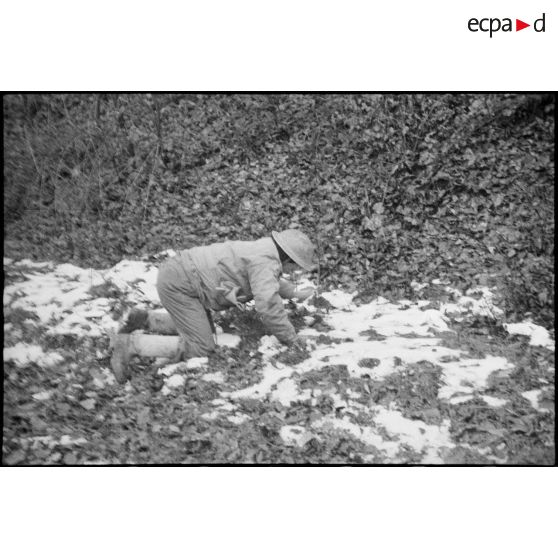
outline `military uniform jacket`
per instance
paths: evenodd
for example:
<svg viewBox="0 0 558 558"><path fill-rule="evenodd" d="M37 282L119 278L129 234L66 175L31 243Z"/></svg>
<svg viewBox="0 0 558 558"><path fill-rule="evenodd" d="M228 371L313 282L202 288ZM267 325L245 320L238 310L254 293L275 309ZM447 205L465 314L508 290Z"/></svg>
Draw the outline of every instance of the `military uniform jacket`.
<svg viewBox="0 0 558 558"><path fill-rule="evenodd" d="M281 279L282 268L278 252L271 238L263 238L255 241L230 241L181 251L176 257L182 265L199 298L204 306L216 310L222 310L251 300L255 301L256 310L260 315L269 333L274 334L281 342L290 343L296 336L294 328L288 318L281 298L292 298L295 288L289 283Z"/></svg>

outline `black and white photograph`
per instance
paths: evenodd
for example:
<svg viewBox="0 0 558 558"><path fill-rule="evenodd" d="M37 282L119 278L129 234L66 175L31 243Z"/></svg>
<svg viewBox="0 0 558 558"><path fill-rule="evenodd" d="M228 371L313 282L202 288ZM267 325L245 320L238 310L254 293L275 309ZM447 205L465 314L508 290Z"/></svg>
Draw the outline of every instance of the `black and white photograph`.
<svg viewBox="0 0 558 558"><path fill-rule="evenodd" d="M494 466L555 464L555 341L554 224L555 95L547 93L11 93L3 96L4 265L3 466L223 465Z"/></svg>

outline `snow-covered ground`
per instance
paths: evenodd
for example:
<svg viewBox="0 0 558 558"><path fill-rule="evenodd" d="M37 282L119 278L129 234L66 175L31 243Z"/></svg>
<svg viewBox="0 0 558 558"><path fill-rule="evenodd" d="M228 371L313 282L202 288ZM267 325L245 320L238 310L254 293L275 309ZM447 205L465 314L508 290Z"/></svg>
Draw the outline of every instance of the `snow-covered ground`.
<svg viewBox="0 0 558 558"><path fill-rule="evenodd" d="M213 401L214 410L202 416L209 421L225 416L231 423L240 425L253 419L238 410L238 401L248 398L280 403L287 408L292 402L313 401L322 394L320 389L300 388L300 378L331 365L345 365L351 378L359 378L365 375L378 382L410 365L426 361L441 370L441 386L437 397L453 406L479 396L488 405L499 408L508 402L483 393L490 375L496 371L509 372L514 365L502 356L468 357L464 351L443 346L440 334L451 331L451 319L458 321L471 314L499 317L503 314L494 303L493 293L485 287L462 293L448 285L445 288L455 301L432 308L429 300L391 302L380 297L367 304L354 304L354 293L333 290L322 294L332 307L323 319L332 329L326 333L335 343L320 342L320 332L312 327L317 309L309 303L300 303L308 312L307 327L298 333L305 336L309 355L297 365L284 364L275 359L284 348L273 336L263 336L258 347L262 357L261 380L241 390L231 390L222 374L208 369L207 359L192 359L184 364L161 366L159 373L165 381L161 391L170 398L182 387L192 370L204 369L203 379L221 385L221 396ZM48 335L71 335L80 338L108 336L120 325L111 315L111 306L117 296L129 303L154 308L159 307L155 284L157 270L155 265L139 261L123 261L108 270L83 269L69 264L34 263L28 260L15 261L4 258L4 265L13 276L4 290L4 311L22 309L34 315L25 321L42 325ZM457 446L450 436L450 422L446 419L437 424L406 418L396 401L387 406L364 404L349 389L343 398L333 384L327 394L333 399L335 411L304 425L284 425L279 432L285 445L302 446L312 438L319 438L333 431L348 433L364 443L368 450L363 460L377 460L379 454L384 462L401 462L409 449L422 455L422 463L443 463L445 453ZM63 358L55 352L45 352L40 345L18 342L4 349L4 359L22 368L32 362L46 368L56 365ZM554 350L554 342L545 329L530 322L504 325L509 333L529 336L531 344ZM220 345L234 347L241 340L238 336L220 332ZM541 389L523 393L537 411ZM110 370L104 369L105 378L98 378L98 388L112 382ZM108 281L119 289L122 295L112 295L103 291ZM42 392L33 396L37 400L48 401L50 392ZM497 463L497 458L484 449L481 453ZM413 288L419 293L426 286L414 283ZM13 333L11 323L5 323L4 330ZM374 367L365 364L365 359L374 359Z"/></svg>

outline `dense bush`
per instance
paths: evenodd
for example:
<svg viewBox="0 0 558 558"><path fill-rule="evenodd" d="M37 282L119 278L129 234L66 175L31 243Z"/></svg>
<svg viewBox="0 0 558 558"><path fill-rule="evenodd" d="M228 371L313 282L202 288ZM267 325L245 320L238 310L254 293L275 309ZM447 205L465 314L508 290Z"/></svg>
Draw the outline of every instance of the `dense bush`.
<svg viewBox="0 0 558 558"><path fill-rule="evenodd" d="M170 247L179 248L231 238L250 239L287 226L300 226L317 239L321 253L320 282L339 284L373 294L410 295L410 280L423 281L444 275L463 287L485 281L495 281L506 287L508 314L530 312L550 327L554 317L554 97L549 95L215 95L172 94L144 95L102 94L89 95L5 95L4 99L4 211L7 254L75 261L83 265L108 266L125 257L136 257Z"/></svg>

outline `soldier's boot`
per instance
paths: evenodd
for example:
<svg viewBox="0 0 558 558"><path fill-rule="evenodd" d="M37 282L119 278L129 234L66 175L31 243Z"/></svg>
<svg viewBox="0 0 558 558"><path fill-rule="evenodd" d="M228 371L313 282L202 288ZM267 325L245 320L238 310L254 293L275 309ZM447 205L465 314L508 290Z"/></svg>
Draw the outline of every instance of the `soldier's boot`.
<svg viewBox="0 0 558 558"><path fill-rule="evenodd" d="M134 355L146 357L161 357L171 359L175 359L178 354L183 354L183 342L180 336L176 335L154 335L146 334L139 331L130 334L124 333L118 333L113 336L112 341L113 352L111 359L111 366L116 378L119 383L124 383L131 377L129 365L130 360Z"/></svg>
<svg viewBox="0 0 558 558"><path fill-rule="evenodd" d="M120 329L120 333L130 333L137 330L149 331L162 334L171 335L177 335L178 332L169 313L162 309L158 310L147 310L140 308L133 308L127 316L124 323Z"/></svg>

